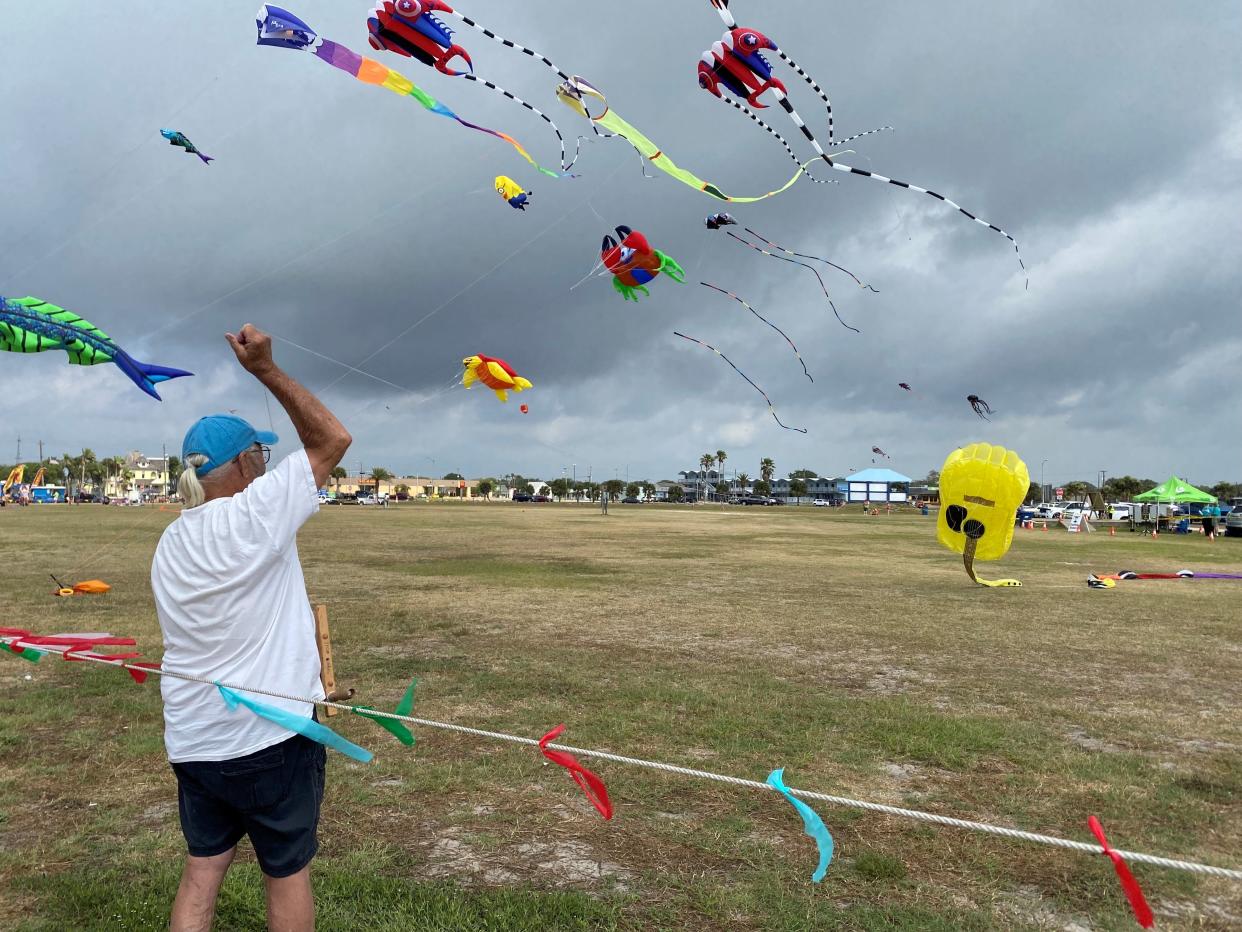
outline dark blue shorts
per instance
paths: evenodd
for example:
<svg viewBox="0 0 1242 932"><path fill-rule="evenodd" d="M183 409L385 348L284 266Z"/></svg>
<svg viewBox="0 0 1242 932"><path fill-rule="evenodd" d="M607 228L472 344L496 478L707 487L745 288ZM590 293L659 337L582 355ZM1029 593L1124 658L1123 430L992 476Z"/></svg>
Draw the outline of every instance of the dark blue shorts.
<svg viewBox="0 0 1242 932"><path fill-rule="evenodd" d="M243 836L249 836L263 873L275 879L290 876L305 868L317 852L317 828L324 791L326 754L325 747L300 735L240 758L224 761L171 763L178 781L180 821L190 856L213 857L232 849Z"/></svg>

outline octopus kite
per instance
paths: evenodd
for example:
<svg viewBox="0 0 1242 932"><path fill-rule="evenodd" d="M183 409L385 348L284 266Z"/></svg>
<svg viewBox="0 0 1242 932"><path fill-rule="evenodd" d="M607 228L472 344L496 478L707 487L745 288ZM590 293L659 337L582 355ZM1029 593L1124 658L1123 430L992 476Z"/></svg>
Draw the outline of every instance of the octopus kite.
<svg viewBox="0 0 1242 932"><path fill-rule="evenodd" d="M972 394L967 396L967 400L976 414L984 420L990 420L987 416L994 413L986 401L976 395Z"/></svg>
<svg viewBox="0 0 1242 932"><path fill-rule="evenodd" d="M441 116L454 120L463 127L498 138L508 143L525 159L541 173L556 178L566 177L565 173L542 167L517 140L505 133L469 122L401 74L374 60L361 56L344 46L319 36L307 24L290 12L271 4L263 4L256 20L259 45L311 52L317 58L365 83L385 88L403 97L411 97L425 109Z"/></svg>
<svg viewBox="0 0 1242 932"><path fill-rule="evenodd" d="M602 239L601 260L613 277L613 288L627 301L638 301L638 293L649 296L650 292L645 286L663 271L675 282L684 283L684 271L675 260L649 245L647 238L641 233L633 230L627 226L618 226L615 231L619 240L608 234Z"/></svg>
<svg viewBox="0 0 1242 932"><path fill-rule="evenodd" d="M481 84L511 100L536 115L550 126L560 142L562 170L568 172L578 157L567 160L564 138L555 123L542 111L503 88L474 74L472 59L467 51L453 41L453 33L437 14L452 16L503 44L523 51L562 74L548 59L500 37L458 13L441 0L381 0L368 17L369 41L373 49L391 51L417 60L450 77L458 77ZM455 70L448 65L454 59L461 59L468 71Z"/></svg>
<svg viewBox="0 0 1242 932"><path fill-rule="evenodd" d="M773 75L772 67L762 52L771 52L796 71L821 98L828 110L828 148L838 146L890 127L883 127L841 140L835 140L831 103L821 87L768 37L759 31L738 26L727 8L727 2L712 1L729 30L699 59L698 72L699 86L744 112L782 142L795 162L800 161L783 137L766 125L747 107L729 97L728 93L743 97L752 108L765 109L760 97L770 92L801 132L820 158L833 170L864 177L922 193L948 204L970 219L1005 237L1013 246L1024 275L1026 270L1016 240L1002 229L970 212L952 200L926 188L840 163L821 146L789 100L785 84Z"/></svg>
<svg viewBox="0 0 1242 932"><path fill-rule="evenodd" d="M462 384L468 389L477 381L494 391L500 401L507 402L509 389L518 393L533 386L529 380L519 376L506 361L479 354L463 358L464 370Z"/></svg>
<svg viewBox="0 0 1242 932"><path fill-rule="evenodd" d="M904 382L898 383L899 387L907 392L911 392L913 391L910 385Z"/></svg>
<svg viewBox="0 0 1242 932"><path fill-rule="evenodd" d="M105 333L88 321L65 309L34 297L7 299L0 297L0 350L19 353L36 353L59 349L67 353L71 365L91 366L106 363L113 363L144 392L157 400L162 400L156 389L157 383L194 374L186 371L139 362L124 351Z"/></svg>

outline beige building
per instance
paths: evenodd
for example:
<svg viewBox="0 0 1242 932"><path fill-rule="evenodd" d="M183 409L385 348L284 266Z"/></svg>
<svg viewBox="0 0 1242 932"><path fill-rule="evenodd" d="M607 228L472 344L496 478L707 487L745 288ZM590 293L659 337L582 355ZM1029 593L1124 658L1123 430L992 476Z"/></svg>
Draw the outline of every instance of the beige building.
<svg viewBox="0 0 1242 932"><path fill-rule="evenodd" d="M408 492L411 497L423 496L429 498L460 498L473 499L477 497L478 480L464 480L436 479L428 477L399 476L382 481L379 492L394 496L400 486L408 487ZM355 476L339 479L329 479L326 486L330 495L376 494L376 482L368 476Z"/></svg>

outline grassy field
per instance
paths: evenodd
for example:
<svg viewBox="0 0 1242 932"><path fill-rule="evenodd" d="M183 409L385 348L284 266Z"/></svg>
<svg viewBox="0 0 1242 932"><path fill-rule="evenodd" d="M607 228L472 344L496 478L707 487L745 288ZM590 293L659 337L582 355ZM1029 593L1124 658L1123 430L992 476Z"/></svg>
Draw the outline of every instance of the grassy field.
<svg viewBox="0 0 1242 932"><path fill-rule="evenodd" d="M761 780L782 765L789 785L1085 839L1087 815L1099 814L1115 846L1238 867L1242 861L1242 583L1208 580L1122 583L1113 591L1088 590L1085 575L1122 569L1242 571L1242 540L1018 531L1010 556L982 573L1023 579L1021 590L971 587L956 557L936 545L932 519L911 515L871 518L824 509L615 507L607 518L585 505L440 504L323 509L299 538L311 598L329 605L338 673L364 704L391 709L413 676L419 680L415 715L535 737L564 721L566 742ZM321 929L1122 929L1134 926L1107 859L818 805L837 842L837 857L822 885L809 883L816 856L794 810L778 797L601 762L590 765L607 781L618 815L604 824L564 773L528 749L429 730L408 750L367 721L334 717L333 727L378 753L370 766L332 755L315 877ZM164 928L182 856L174 780L163 755L159 691L111 669L0 657L0 928L30 930ZM150 557L169 512L84 506L0 510L2 626L130 634L155 659L161 645L148 582ZM1242 885L1138 866L1161 929L1227 929L1242 925ZM262 929L262 886L246 846L222 896L218 929ZM54 600L48 575L111 581L109 596Z"/></svg>

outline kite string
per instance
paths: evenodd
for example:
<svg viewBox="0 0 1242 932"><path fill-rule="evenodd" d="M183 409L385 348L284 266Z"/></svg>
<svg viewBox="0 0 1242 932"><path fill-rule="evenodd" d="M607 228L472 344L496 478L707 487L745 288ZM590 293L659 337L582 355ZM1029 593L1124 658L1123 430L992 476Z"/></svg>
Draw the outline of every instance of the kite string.
<svg viewBox="0 0 1242 932"><path fill-rule="evenodd" d="M846 797L790 788L792 794L802 798L934 824L957 828L1097 855L1103 853L1103 846L1069 839ZM26 646L37 651L71 656L75 659L203 684L352 713L356 707L343 703L314 699L215 680L158 667L143 667L136 664L73 651L71 647L33 644ZM549 743L549 748L587 757L684 776L689 776L762 792L776 792L775 788L763 782L603 751ZM537 739L366 708L367 714L400 722L533 747L540 746ZM1242 881L1242 870L1136 852L1114 849L1118 855L1128 861L1226 879ZM0 639L11 646L21 644L22 637L6 637Z"/></svg>
<svg viewBox="0 0 1242 932"><path fill-rule="evenodd" d="M534 236L526 240L519 246L445 300L358 362L358 366L363 365L402 339L419 326L451 304L464 294L489 277L514 258L556 228L589 201L589 197L561 214L556 220ZM343 374L318 391L326 391L347 377ZM605 178L605 183L610 180L622 169L623 163Z"/></svg>

